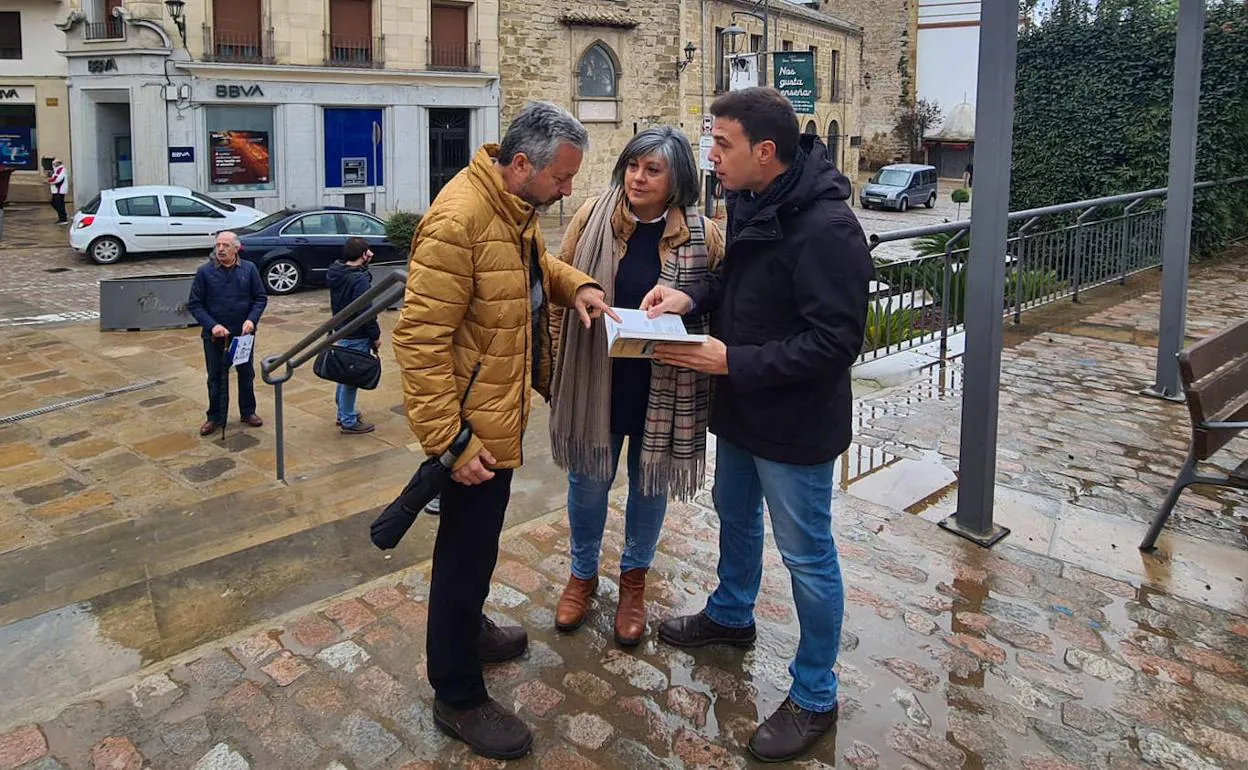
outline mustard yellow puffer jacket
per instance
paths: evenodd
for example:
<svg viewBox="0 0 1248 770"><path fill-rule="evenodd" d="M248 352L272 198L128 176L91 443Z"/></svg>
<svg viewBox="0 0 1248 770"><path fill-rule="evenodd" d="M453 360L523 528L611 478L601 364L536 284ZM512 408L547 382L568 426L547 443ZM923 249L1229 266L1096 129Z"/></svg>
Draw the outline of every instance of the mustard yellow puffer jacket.
<svg viewBox="0 0 1248 770"><path fill-rule="evenodd" d="M548 335L548 305L572 306L578 288L595 283L590 278L547 253L534 208L507 191L494 163L498 147L486 144L470 164L447 184L421 220L410 255L405 301L392 336L396 358L401 369L408 422L426 452L433 456L446 450L460 431L460 401L475 367L481 367L463 412L473 426L474 437L458 466L476 456L484 446L496 460L496 468L516 468L522 464L522 438L527 425L532 399L531 384L548 399L551 373L550 343ZM546 300L540 308L539 339L534 341L529 285L530 261L539 258ZM535 347L538 352L538 372L535 383L532 374Z"/></svg>

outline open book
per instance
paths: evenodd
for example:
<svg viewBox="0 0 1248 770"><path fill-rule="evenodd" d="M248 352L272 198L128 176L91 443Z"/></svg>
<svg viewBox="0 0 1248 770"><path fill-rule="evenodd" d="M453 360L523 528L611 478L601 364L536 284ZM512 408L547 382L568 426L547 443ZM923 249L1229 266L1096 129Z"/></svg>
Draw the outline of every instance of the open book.
<svg viewBox="0 0 1248 770"><path fill-rule="evenodd" d="M608 348L610 357L631 358L652 358L657 344L702 344L708 340L708 335L688 334L681 317L671 314L666 314L653 319L648 318L644 310L613 308L614 312L621 318L621 324L604 315L606 326Z"/></svg>

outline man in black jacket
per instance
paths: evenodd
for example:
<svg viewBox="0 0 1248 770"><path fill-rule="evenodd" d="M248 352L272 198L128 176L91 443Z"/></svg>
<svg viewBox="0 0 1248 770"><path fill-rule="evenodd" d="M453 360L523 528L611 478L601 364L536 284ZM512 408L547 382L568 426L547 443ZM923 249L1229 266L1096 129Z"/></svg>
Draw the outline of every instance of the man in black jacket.
<svg viewBox="0 0 1248 770"><path fill-rule="evenodd" d="M236 233L225 231L218 234L213 256L196 271L186 308L201 326L206 365L209 402L205 422L199 431L202 436L210 435L228 420L228 363L225 359L230 337L253 334L267 303L267 295L257 269L253 263L239 259L240 242ZM241 422L256 428L264 424L256 412L256 402L253 385L254 377L254 357L235 367L237 371Z"/></svg>
<svg viewBox="0 0 1248 770"><path fill-rule="evenodd" d="M720 520L719 584L702 613L669 620L660 627L659 638L678 647L697 647L718 643L749 647L755 640L754 607L762 576L764 498L770 512L777 545L790 572L801 633L796 656L789 669L794 681L785 703L755 731L748 748L760 761L789 761L807 752L836 722L838 680L833 670L840 642L844 600L840 568L830 526L834 459L847 449L851 436L851 368L861 349L873 266L862 229L845 202L851 193L849 183L827 159L820 144L809 153L800 150L797 117L786 99L773 89L751 88L724 95L712 104L714 145L709 156L728 195L728 237L725 258L714 272L686 293L659 285L642 302L652 317L664 312L713 314L713 338L704 345L659 347L661 362L717 375L709 428L717 437L714 500Z"/></svg>
<svg viewBox="0 0 1248 770"><path fill-rule="evenodd" d="M364 238L350 238L345 246L343 258L333 263L327 271L327 282L331 296L331 312L337 314L366 292L371 287L371 274L367 267L373 256L372 250ZM365 434L375 431L375 425L364 420L355 408L358 389L339 384L336 391L337 423L344 434ZM335 344L342 347L365 353L378 350L381 333L378 321L374 318Z"/></svg>

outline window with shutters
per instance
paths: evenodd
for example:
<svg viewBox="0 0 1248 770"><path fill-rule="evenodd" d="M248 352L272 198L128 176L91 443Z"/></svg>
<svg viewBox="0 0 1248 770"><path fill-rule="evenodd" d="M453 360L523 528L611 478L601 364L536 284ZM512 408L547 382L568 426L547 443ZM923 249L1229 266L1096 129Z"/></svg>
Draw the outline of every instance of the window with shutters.
<svg viewBox="0 0 1248 770"><path fill-rule="evenodd" d="M0 13L0 59L22 59L21 13L16 11L5 11Z"/></svg>
<svg viewBox="0 0 1248 770"><path fill-rule="evenodd" d="M213 0L213 24L210 41L213 57L218 61L259 62L264 58L261 12L261 0Z"/></svg>
<svg viewBox="0 0 1248 770"><path fill-rule="evenodd" d="M438 70L473 70L479 67L478 47L474 42L469 40L469 8L464 6L433 4L430 9L430 30L428 58L430 68Z"/></svg>
<svg viewBox="0 0 1248 770"><path fill-rule="evenodd" d="M330 0L329 7L330 28L327 34L328 41L327 64L341 66L370 66L374 60L374 51L372 9L372 0Z"/></svg>

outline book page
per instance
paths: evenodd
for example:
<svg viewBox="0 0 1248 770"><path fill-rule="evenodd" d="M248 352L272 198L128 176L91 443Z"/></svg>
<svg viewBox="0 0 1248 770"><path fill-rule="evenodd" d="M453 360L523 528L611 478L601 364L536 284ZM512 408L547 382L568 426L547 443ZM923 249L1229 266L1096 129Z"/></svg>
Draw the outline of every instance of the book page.
<svg viewBox="0 0 1248 770"><path fill-rule="evenodd" d="M665 314L653 319L648 318L646 311L632 309L612 308L620 316L621 323L617 324L607 316L608 328L609 332L612 326L616 326L623 335L644 338L653 336L670 337L680 337L687 336L687 332L683 322L679 316L672 314Z"/></svg>

